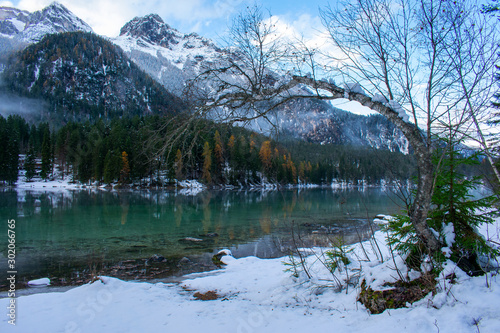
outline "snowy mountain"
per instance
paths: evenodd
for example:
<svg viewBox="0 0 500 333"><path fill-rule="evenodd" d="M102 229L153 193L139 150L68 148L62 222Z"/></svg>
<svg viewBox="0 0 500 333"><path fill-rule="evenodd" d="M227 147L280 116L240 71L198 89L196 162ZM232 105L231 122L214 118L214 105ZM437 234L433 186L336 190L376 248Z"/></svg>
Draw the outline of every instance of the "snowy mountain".
<svg viewBox="0 0 500 333"><path fill-rule="evenodd" d="M185 82L195 76L203 63L213 61L226 52L210 41L194 33L184 34L166 24L157 14L152 14L142 17L137 17L123 26L119 37L112 39L115 44L119 45L134 62L174 94L181 95Z"/></svg>
<svg viewBox="0 0 500 333"><path fill-rule="evenodd" d="M168 114L178 112L182 109L182 102L176 97L167 92L164 88L141 70L125 55L121 49L107 40L92 33L78 32L69 32L47 35L38 43L31 44L9 60L2 76L5 85L9 92L34 99L41 99L50 105L43 118L58 122L89 120L127 116L155 114Z"/></svg>
<svg viewBox="0 0 500 333"><path fill-rule="evenodd" d="M143 17L137 17L125 24L122 28L119 36L109 40L121 48L129 59L163 86L170 93L181 98L188 80L192 79L204 68L224 57L233 55L237 56L237 50L223 49L210 40L193 33L185 34L175 29L163 21L161 17L154 13ZM352 144L369 146L408 153L408 144L404 136L381 117L366 117L351 114L334 107L329 103L316 101L312 100L293 101L283 106L270 116L282 132L288 133L294 137L317 143ZM0 7L0 73L4 69L9 55L14 51L40 40L48 34L76 31L92 32L92 28L60 4L56 2L38 12L31 13L13 8ZM60 87L47 88L48 84L64 82L63 68L72 68L74 78L90 70L66 61L65 57L57 54L61 61L58 65L60 70L53 69L60 81L44 80L30 83L25 87L16 87L20 91L29 90L29 96L38 90L53 95ZM69 80L68 97L81 100L88 99L94 106L102 98L109 98L113 101L102 100L107 105L130 105L129 101L119 102L120 98L127 98L127 94L105 94L101 92L101 98L85 92L86 83L80 86ZM275 128L262 119L247 125L252 129L268 135ZM41 64L35 65L22 71L28 77L38 77ZM95 78L100 69L94 68L88 76ZM279 80L280 73L271 73L274 80ZM72 61L81 61L77 56ZM45 84L42 90L38 83ZM96 93L99 89L95 88L91 90ZM136 103L137 108L142 103Z"/></svg>
<svg viewBox="0 0 500 333"><path fill-rule="evenodd" d="M324 144L347 144L372 147L378 149L384 149L394 152L409 153L409 144L407 140L395 126L383 116L377 114L373 114L368 116L361 116L333 107L326 102L322 101L306 100L296 100L289 103L285 106L283 111L287 116L278 118L277 122L284 134L310 142Z"/></svg>
<svg viewBox="0 0 500 333"><path fill-rule="evenodd" d="M0 7L0 35L16 39L20 42L30 43L40 41L45 35L56 33L77 31L92 32L92 28L82 20L76 16L60 3L55 2L42 10L31 13L13 8L4 7Z"/></svg>
<svg viewBox="0 0 500 333"><path fill-rule="evenodd" d="M189 34L182 33L165 23L158 15L152 14L142 17L136 17L122 28L119 37L112 39L115 44L119 45L136 64L159 82L172 93L181 96L187 81L194 78L201 69L225 56L231 55L229 50L220 48L212 41L193 33ZM329 103L310 100L301 100L288 103L269 116L282 132L301 139L316 143L351 144L368 146L393 151L408 152L408 143L402 134L394 128L385 118L377 116L367 117L355 115L333 107ZM256 120L246 126L261 133L268 134L276 128L264 120ZM280 73L271 73L275 80L279 80Z"/></svg>
<svg viewBox="0 0 500 333"><path fill-rule="evenodd" d="M45 35L64 32L82 31L87 32L92 32L92 28L87 24L76 16L61 4L55 2L47 7L39 11L32 13L14 8L6 7L0 7L0 72L2 71L10 54L23 48L30 44L40 41Z"/></svg>

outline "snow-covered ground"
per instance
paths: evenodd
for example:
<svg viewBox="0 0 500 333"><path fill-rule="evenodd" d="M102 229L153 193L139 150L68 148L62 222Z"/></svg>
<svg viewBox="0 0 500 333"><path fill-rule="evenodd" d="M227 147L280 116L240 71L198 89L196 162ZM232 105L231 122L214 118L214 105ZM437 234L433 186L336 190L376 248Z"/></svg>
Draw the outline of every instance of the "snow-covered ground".
<svg viewBox="0 0 500 333"><path fill-rule="evenodd" d="M360 287L338 288L335 278L342 280L346 277L345 270L333 277L318 259L322 249L315 249L316 255L312 254L307 258L306 265L313 278L307 279L303 270L299 267L297 277L285 271L287 258L271 259L221 257L227 265L221 270L190 275L180 283L167 283L127 282L105 276L93 283L81 286L63 293L43 293L20 297L16 301L16 326L9 325L7 316L2 314L0 321L0 332L238 332L423 332L498 332L500 325L500 277L491 273L485 276L470 278L448 261L438 283L438 289L435 295L430 294L407 308L387 310L381 314L371 315L356 299ZM402 274L417 277L417 272L406 272L400 257L392 258L384 242L384 234L378 231L375 237L380 247L380 252L370 241L352 246L353 250L349 255L352 262L349 266L351 276L358 274L373 286L380 287L387 281L394 281L398 275L394 268L398 266ZM482 228L480 232L499 243L500 218L495 224ZM214 291L220 296L217 300L203 301L195 298L194 293ZM456 284L451 284L444 276L452 272L457 276ZM10 299L0 299L0 308L7 312Z"/></svg>
<svg viewBox="0 0 500 333"><path fill-rule="evenodd" d="M67 180L57 180L47 181L39 180L28 182L19 179L16 183L16 187L20 189L37 190L56 190L58 191L64 189L81 189L82 185L79 183L74 183Z"/></svg>

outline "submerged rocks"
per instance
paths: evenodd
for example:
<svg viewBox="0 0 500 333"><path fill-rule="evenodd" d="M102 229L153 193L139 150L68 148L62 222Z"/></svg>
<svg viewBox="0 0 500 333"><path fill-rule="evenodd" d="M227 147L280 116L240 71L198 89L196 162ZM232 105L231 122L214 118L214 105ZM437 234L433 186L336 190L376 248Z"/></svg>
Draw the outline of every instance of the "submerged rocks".
<svg viewBox="0 0 500 333"><path fill-rule="evenodd" d="M166 262L167 260L166 258L160 255L156 254L155 254L145 261L148 263L151 263L156 262L154 263Z"/></svg>
<svg viewBox="0 0 500 333"><path fill-rule="evenodd" d="M195 242L195 243L199 242L203 242L203 239L192 237L186 237L182 239L179 241L190 242Z"/></svg>
<svg viewBox="0 0 500 333"><path fill-rule="evenodd" d="M192 262L189 258L185 257L183 257L183 258L179 260L178 265L187 264L193 263Z"/></svg>
<svg viewBox="0 0 500 333"><path fill-rule="evenodd" d="M219 236L219 234L214 232L213 233L209 233L198 236L201 238L195 237L186 237L178 241L182 243L195 244L211 243L215 240L212 239L215 238Z"/></svg>

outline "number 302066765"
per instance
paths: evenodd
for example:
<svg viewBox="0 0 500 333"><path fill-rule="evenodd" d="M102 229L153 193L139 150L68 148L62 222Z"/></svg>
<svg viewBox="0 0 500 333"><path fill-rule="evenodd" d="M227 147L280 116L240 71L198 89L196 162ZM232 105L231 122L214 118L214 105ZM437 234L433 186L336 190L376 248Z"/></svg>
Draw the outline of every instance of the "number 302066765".
<svg viewBox="0 0 500 333"><path fill-rule="evenodd" d="M15 221L14 219L10 219L9 221L8 219L8 267L11 271L15 270L16 266L16 261L15 263L16 255L16 246L15 241L16 243L15 226Z"/></svg>

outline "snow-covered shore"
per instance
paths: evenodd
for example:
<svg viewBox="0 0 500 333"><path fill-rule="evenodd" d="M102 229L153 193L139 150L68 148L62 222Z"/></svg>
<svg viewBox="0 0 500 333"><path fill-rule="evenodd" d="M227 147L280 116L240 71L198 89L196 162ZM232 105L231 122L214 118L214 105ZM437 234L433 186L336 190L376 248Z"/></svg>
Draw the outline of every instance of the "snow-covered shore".
<svg viewBox="0 0 500 333"><path fill-rule="evenodd" d="M0 332L246 332L403 332L497 332L500 325L500 277L491 273L485 276L471 278L448 261L439 279L437 292L405 308L388 310L378 315L371 315L356 299L360 287L350 287L339 292L330 272L317 259L314 254L307 258L307 266L313 277L308 280L302 270L296 278L286 271L283 262L289 258L263 259L252 257L236 259L230 256L221 257L227 266L220 270L189 275L180 283L125 282L114 278L104 277L94 283L81 286L63 293L44 293L16 298L16 326L10 325L8 316L3 315L0 324ZM376 259L378 250L368 242L353 247L352 258L362 258L349 265L351 273L357 272L373 286L380 287L386 282L394 281L398 275L394 269L396 264L403 274L407 274L398 256L393 260L384 244L384 233L377 232L376 237L381 249L383 260ZM499 242L500 218L493 224L480 230L492 240ZM220 298L209 301L198 300L193 296L197 292L203 293L214 290ZM7 313L10 299L0 299L0 308ZM454 284L444 277L453 271L457 278ZM336 274L341 281L344 274ZM316 254L321 253L321 249L316 249Z"/></svg>

